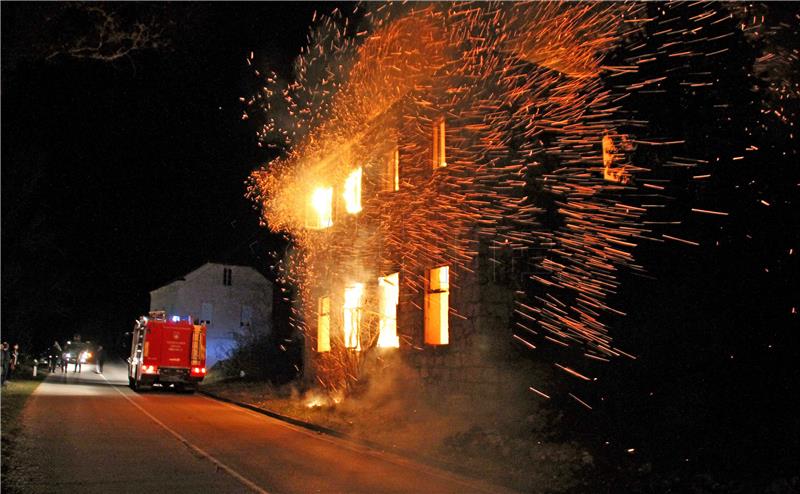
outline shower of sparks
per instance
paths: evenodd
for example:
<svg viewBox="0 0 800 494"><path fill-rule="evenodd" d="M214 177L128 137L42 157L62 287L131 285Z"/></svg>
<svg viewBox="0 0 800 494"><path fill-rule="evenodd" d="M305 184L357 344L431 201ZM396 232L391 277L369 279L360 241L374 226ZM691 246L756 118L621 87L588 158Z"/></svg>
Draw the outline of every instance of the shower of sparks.
<svg viewBox="0 0 800 494"><path fill-rule="evenodd" d="M296 81L286 84L275 75L256 72L264 86L248 101L244 118L262 118L261 145L280 147L286 153L253 174L249 194L262 207L264 223L272 230L289 234L293 248L278 265L283 281L298 289L298 303L291 321L303 332L316 316L319 299L399 271L400 293L418 293L425 290L425 269L450 265L452 286L459 287L459 278L473 271L481 247L498 259L513 260L522 276L514 309L514 339L534 350L533 339L579 348L590 359L603 361L627 354L613 345L606 319L623 314L611 305L622 269L641 271L632 254L640 242L669 240L696 247L696 241L654 231L666 222L646 221L648 211L664 206L669 181L662 178L661 168L697 169L693 179L708 179L707 160L664 155L684 141L649 134L646 120L624 106L631 95L662 91L667 82L698 89L715 84L707 75L668 70L669 63L690 64L692 60L720 56L727 50L719 25L737 25L732 13L712 4L546 3L372 4L358 28L345 15L315 16L315 27L295 65ZM333 389L358 378L358 354L346 351L347 342L331 340L331 351L320 355L319 384ZM371 348L378 342L378 304L369 290L348 308L361 322L360 347ZM759 71L772 74L773 57L759 59ZM797 90L775 80L778 95ZM722 217L729 213L696 208L693 212ZM653 160L642 148L654 149L667 159ZM589 379L576 370L558 365L563 371L582 379ZM439 144L446 149L446 162L435 157ZM685 19L680 30L671 26L676 16ZM759 21L751 19L744 29L758 30ZM666 68L654 76L653 66L663 61ZM315 342L316 335L306 330L306 342ZM399 160L399 175L390 167Z"/></svg>

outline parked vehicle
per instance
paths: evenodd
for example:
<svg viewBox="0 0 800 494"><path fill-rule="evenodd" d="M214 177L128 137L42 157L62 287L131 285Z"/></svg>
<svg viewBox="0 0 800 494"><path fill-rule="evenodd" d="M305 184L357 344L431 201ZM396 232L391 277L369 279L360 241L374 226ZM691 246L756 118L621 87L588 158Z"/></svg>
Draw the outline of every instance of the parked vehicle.
<svg viewBox="0 0 800 494"><path fill-rule="evenodd" d="M61 367L61 363L62 355L58 352L50 350L45 352L40 353L36 361L38 366L46 366L49 372L55 372L55 370Z"/></svg>
<svg viewBox="0 0 800 494"><path fill-rule="evenodd" d="M63 357L66 361L67 364L74 364L79 360L81 364L90 364L94 362L95 348L91 342L68 342L64 348Z"/></svg>
<svg viewBox="0 0 800 494"><path fill-rule="evenodd" d="M206 374L206 326L196 325L186 320L167 320L162 312L151 312L149 317L142 317L136 322L132 334L131 353L128 363L129 384L132 389L137 390L147 389L155 385L167 386L172 385L179 390L193 393Z"/></svg>

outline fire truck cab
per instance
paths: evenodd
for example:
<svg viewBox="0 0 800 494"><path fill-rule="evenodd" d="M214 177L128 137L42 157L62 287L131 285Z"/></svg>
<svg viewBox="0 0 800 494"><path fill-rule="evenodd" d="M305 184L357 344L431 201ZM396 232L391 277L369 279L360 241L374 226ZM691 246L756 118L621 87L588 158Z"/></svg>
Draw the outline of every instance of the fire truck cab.
<svg viewBox="0 0 800 494"><path fill-rule="evenodd" d="M129 386L136 391L150 388L157 383L163 386L174 385L175 389L193 393L206 374L206 327L202 325L194 325L191 321L175 319L168 321L163 311L157 311L137 320L132 333L131 354L128 360L128 368Z"/></svg>

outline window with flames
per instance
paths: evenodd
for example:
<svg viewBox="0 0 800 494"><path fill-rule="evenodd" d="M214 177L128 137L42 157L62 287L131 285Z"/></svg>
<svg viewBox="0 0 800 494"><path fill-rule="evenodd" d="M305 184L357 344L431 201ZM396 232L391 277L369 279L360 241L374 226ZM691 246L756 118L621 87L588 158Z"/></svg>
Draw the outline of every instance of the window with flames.
<svg viewBox="0 0 800 494"><path fill-rule="evenodd" d="M358 214L362 209L362 168L360 167L352 171L345 180L343 195L345 206L345 210L350 214Z"/></svg>
<svg viewBox="0 0 800 494"><path fill-rule="evenodd" d="M426 282L427 286L425 295L424 314L424 339L426 344L435 345L447 345L449 341L449 266L442 266L429 270Z"/></svg>
<svg viewBox="0 0 800 494"><path fill-rule="evenodd" d="M317 340L317 352L329 352L331 348L330 341L330 308L331 302L329 296L324 296L319 299L318 305Z"/></svg>
<svg viewBox="0 0 800 494"><path fill-rule="evenodd" d="M397 334L397 308L399 301L399 273L394 273L389 275L379 278L379 288L380 292L379 303L379 334L377 346L381 348L399 348L399 338Z"/></svg>
<svg viewBox="0 0 800 494"><path fill-rule="evenodd" d="M306 228L315 229L324 229L333 226L333 187L318 187L312 192L306 205L305 224Z"/></svg>
<svg viewBox="0 0 800 494"><path fill-rule="evenodd" d="M346 287L344 293L343 316L343 322L344 344L345 348L361 350L360 337L360 330L363 308L363 289L364 285L361 282L356 284Z"/></svg>

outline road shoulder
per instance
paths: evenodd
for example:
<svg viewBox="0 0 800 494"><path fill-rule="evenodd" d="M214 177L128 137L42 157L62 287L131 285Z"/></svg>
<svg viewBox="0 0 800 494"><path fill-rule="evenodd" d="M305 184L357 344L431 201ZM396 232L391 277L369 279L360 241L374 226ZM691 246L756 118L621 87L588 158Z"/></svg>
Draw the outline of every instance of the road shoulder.
<svg viewBox="0 0 800 494"><path fill-rule="evenodd" d="M1 418L0 428L2 432L2 466L3 492L13 493L22 491L22 487L25 483L29 474L21 457L20 452L23 441L23 433L24 411L34 392L43 381L46 376L41 374L36 377L15 378L2 387L2 399L0 400Z"/></svg>
<svg viewBox="0 0 800 494"><path fill-rule="evenodd" d="M452 464L430 457L423 457L410 451L394 448L389 448L382 444L362 438L356 437L340 431L285 415L280 414L268 409L251 404L238 401L207 390L198 391L210 399L225 403L230 406L244 409L250 412L270 417L283 422L302 432L312 433L320 437L327 436L330 440L335 441L344 446L362 453L378 456L382 459L398 465L408 466L412 464L417 468L423 469L438 476L442 476L471 487L476 492L506 493L511 494L518 492L509 486L503 486L470 476Z"/></svg>

